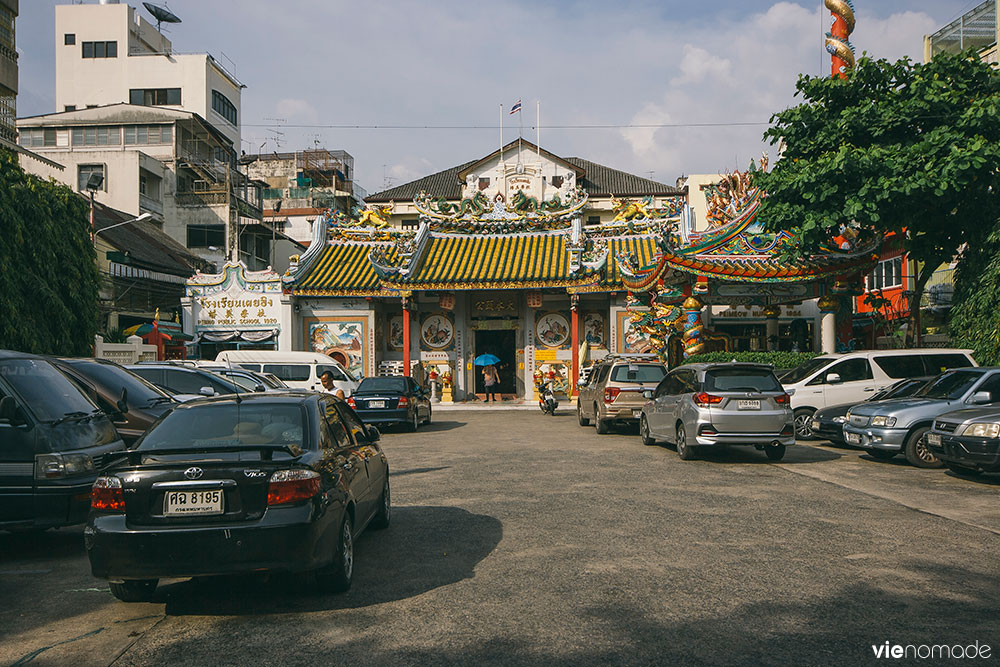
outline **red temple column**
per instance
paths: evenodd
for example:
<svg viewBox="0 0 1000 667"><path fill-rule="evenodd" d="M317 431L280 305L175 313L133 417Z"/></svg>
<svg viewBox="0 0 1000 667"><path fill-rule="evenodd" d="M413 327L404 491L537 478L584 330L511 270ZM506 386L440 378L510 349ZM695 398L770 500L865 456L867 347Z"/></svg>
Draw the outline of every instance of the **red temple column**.
<svg viewBox="0 0 1000 667"><path fill-rule="evenodd" d="M579 314L578 303L579 299L578 295L571 296L571 343L572 347L571 354L571 360L572 367L570 380L571 380L569 395L571 397L577 393L577 384L579 376L579 367L580 363L579 354L580 343L579 328Z"/></svg>
<svg viewBox="0 0 1000 667"><path fill-rule="evenodd" d="M410 327L410 315L408 307L407 298L403 297L402 301L403 309L402 317L403 323L403 376L410 376L410 360L411 350Z"/></svg>

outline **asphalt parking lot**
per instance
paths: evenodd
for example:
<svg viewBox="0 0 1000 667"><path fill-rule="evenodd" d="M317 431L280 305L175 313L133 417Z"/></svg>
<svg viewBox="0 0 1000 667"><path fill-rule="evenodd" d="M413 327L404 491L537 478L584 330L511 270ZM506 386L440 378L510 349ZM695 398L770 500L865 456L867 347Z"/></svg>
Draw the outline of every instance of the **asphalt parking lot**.
<svg viewBox="0 0 1000 667"><path fill-rule="evenodd" d="M388 432L382 440L392 468L393 524L386 532L368 532L357 541L354 587L345 595L318 595L304 578L281 576L162 582L153 603L128 605L112 599L104 583L90 577L79 527L35 535L0 534L0 664L146 665L437 664L869 664L877 644L1000 644L1000 475L970 481L940 470L919 470L900 460L882 464L852 450L820 445L793 447L780 465L753 450L729 449L686 463L668 446L644 447L633 431L599 436L564 408L555 418L536 412L443 412L416 434Z"/></svg>

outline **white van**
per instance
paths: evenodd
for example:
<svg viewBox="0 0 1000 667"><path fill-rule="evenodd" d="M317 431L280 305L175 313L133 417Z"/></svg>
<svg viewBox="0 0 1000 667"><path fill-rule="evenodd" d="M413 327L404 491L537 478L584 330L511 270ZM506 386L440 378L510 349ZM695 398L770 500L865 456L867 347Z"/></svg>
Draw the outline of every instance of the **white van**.
<svg viewBox="0 0 1000 667"><path fill-rule="evenodd" d="M875 350L858 351L844 354L825 354L810 360L778 378L791 396L791 404L795 414L796 435L801 438L810 438L813 412L829 406L863 402L874 392L905 378L935 376L948 369L978 366L968 349L922 348L918 349Z"/></svg>
<svg viewBox="0 0 1000 667"><path fill-rule="evenodd" d="M328 370L333 374L335 387L344 391L345 396L350 396L360 383L350 372L334 359L326 355L313 352L284 352L269 350L231 350L220 352L216 358L216 364L237 366L257 372L272 373L291 388L324 391L319 377Z"/></svg>

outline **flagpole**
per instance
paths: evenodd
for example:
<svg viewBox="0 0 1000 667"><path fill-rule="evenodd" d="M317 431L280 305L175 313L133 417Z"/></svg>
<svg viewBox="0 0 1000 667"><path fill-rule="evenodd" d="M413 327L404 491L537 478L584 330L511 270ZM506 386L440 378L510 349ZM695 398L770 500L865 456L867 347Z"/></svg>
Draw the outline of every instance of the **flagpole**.
<svg viewBox="0 0 1000 667"><path fill-rule="evenodd" d="M540 162L540 101L536 99L536 143L537 155Z"/></svg>
<svg viewBox="0 0 1000 667"><path fill-rule="evenodd" d="M500 122L499 137L499 142L500 158L501 164L503 160L503 106L504 105L500 104L499 109L499 118Z"/></svg>
<svg viewBox="0 0 1000 667"><path fill-rule="evenodd" d="M517 163L521 165L521 160L522 146L521 141L523 133L523 114L521 109L519 107L518 111L519 121L519 129L518 152L518 156Z"/></svg>

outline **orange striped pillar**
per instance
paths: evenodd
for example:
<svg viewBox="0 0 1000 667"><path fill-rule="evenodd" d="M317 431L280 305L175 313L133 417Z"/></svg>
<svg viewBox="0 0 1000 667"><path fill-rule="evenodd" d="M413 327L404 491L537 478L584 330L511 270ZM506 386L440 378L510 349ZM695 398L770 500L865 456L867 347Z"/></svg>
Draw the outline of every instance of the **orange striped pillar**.
<svg viewBox="0 0 1000 667"><path fill-rule="evenodd" d="M410 315L406 296L402 299L403 313L402 311L403 324L403 376L410 376L410 361L411 349L410 326Z"/></svg>
<svg viewBox="0 0 1000 667"><path fill-rule="evenodd" d="M572 358L571 383L569 394L570 397L576 395L580 361L579 356L580 341L579 328L579 319L578 296L574 294L571 298L571 332Z"/></svg>

